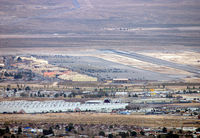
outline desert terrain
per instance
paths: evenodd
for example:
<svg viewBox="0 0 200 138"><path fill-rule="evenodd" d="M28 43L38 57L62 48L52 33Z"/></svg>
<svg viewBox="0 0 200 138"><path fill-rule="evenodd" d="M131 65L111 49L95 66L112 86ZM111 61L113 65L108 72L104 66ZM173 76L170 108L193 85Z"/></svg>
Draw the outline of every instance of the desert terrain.
<svg viewBox="0 0 200 138"><path fill-rule="evenodd" d="M0 130L5 137L3 133L9 129L3 124L9 124L13 130L12 134L17 136L21 127L25 127L31 123L39 124L37 129L43 129L38 136L45 136L44 132L49 126L52 122L60 124L64 130L61 134L70 134L66 128L67 124L72 123L77 125L84 124L104 124L108 126L117 124L120 130L120 125L126 129L126 125L131 126L154 128L151 136L156 136L155 131L159 134L168 133L161 130L161 126L176 130L175 134L182 136L190 135L196 137L199 130L200 122L199 118L200 108L200 47L200 1L198 0L123 0L119 1L111 0L106 1L98 0L61 0L57 1L53 0L14 0L10 1L6 0L0 0L0 7L0 104L6 111L1 110L0 119ZM91 106L86 104L88 110L82 110L77 108L66 111L56 110L54 105L57 101L55 100L61 100L67 103L73 104L77 102L85 103L88 100L95 100L90 102L99 108L90 110ZM52 108L44 112L43 107L39 112L37 107L31 107L33 110L27 113L29 106L25 100L35 102L40 101L41 103L37 106L43 106L42 102L49 101L52 103ZM118 103L125 105L122 109L115 108L109 109L105 108L100 110L101 105L105 105L105 101L109 106ZM20 110L15 109L11 111L7 110L10 105L15 105L16 103ZM99 132L95 134L87 136L97 136ZM18 127L18 132L15 132L15 127ZM21 132L27 136L27 131ZM97 125L100 131L102 126ZM182 127L187 127L185 131ZM141 127L140 131L145 131ZM139 130L137 133L141 136ZM43 124L47 124L44 128ZM58 131L54 128L54 132ZM171 130L167 131L171 134Z"/></svg>
<svg viewBox="0 0 200 138"><path fill-rule="evenodd" d="M170 116L164 117L166 116L152 115L144 116L146 115L118 115L114 114L94 113L49 113L47 114L31 114L5 115L1 114L0 117L0 121L6 122L9 123L15 122L20 123L20 122L25 123L39 123L37 124L44 123L51 123L52 121L55 123L64 123L85 124L104 124L115 125L113 124L122 125L130 125L152 127L163 127L161 126L170 127L177 127L194 126L198 127L200 123L198 119L191 117Z"/></svg>
<svg viewBox="0 0 200 138"><path fill-rule="evenodd" d="M16 0L9 2L5 0L0 1L0 41L1 55L3 50L9 53L12 52L17 53L20 49L24 49L27 52L29 52L27 48L33 48L31 51L35 49L40 53L39 49L43 48L43 51L51 53L58 51L63 52L70 48L75 49L96 49L107 48L134 51L138 49L157 50L193 50L198 51L199 41L200 22L199 17L199 6L200 4L198 0L184 1L180 0L170 1L155 0L151 1L139 0L130 1L132 0L118 1L111 0L106 2L99 0L87 0L83 1L77 0L71 0L67 1L61 0L59 2L49 1L51 2L44 1L42 2L38 0L34 1Z"/></svg>

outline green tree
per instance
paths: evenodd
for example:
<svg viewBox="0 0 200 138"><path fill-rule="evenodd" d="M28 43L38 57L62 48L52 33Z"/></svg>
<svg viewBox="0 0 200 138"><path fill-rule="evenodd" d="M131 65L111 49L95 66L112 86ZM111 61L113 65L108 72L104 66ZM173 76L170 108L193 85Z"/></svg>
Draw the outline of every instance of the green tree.
<svg viewBox="0 0 200 138"><path fill-rule="evenodd" d="M166 87L163 83L162 87L163 85L163 89Z"/></svg>
<svg viewBox="0 0 200 138"><path fill-rule="evenodd" d="M74 130L74 126L73 123L69 123L68 125L68 129L70 132L73 128Z"/></svg>
<svg viewBox="0 0 200 138"><path fill-rule="evenodd" d="M100 131L99 134L99 136L105 136L105 132L104 131Z"/></svg>
<svg viewBox="0 0 200 138"><path fill-rule="evenodd" d="M21 93L20 96L23 97L27 97L27 94L25 93Z"/></svg>
<svg viewBox="0 0 200 138"><path fill-rule="evenodd" d="M144 136L145 134L145 132L141 130L140 133L140 134Z"/></svg>
<svg viewBox="0 0 200 138"><path fill-rule="evenodd" d="M113 134L109 134L108 137L109 138L113 138L114 137Z"/></svg>
<svg viewBox="0 0 200 138"><path fill-rule="evenodd" d="M21 62L22 61L21 57L18 57L17 60L17 62Z"/></svg>
<svg viewBox="0 0 200 138"><path fill-rule="evenodd" d="M10 130L8 126L6 126L6 133L10 133Z"/></svg>
<svg viewBox="0 0 200 138"><path fill-rule="evenodd" d="M121 138L125 138L129 136L129 133L121 132L119 132L119 136L121 136Z"/></svg>
<svg viewBox="0 0 200 138"><path fill-rule="evenodd" d="M4 75L5 77L9 77L11 75L9 73L5 72Z"/></svg>
<svg viewBox="0 0 200 138"><path fill-rule="evenodd" d="M15 89L14 87L14 93L18 92L17 91L16 87Z"/></svg>
<svg viewBox="0 0 200 138"><path fill-rule="evenodd" d="M163 127L162 131L163 133L167 133L167 128L165 127Z"/></svg>
<svg viewBox="0 0 200 138"><path fill-rule="evenodd" d="M137 132L133 131L132 132L131 130L130 135L136 137L137 136Z"/></svg>
<svg viewBox="0 0 200 138"><path fill-rule="evenodd" d="M57 92L54 96L55 98L59 97L59 94Z"/></svg>
<svg viewBox="0 0 200 138"><path fill-rule="evenodd" d="M22 128L20 127L18 127L18 134L21 134L22 132Z"/></svg>
<svg viewBox="0 0 200 138"><path fill-rule="evenodd" d="M49 133L54 135L54 133L52 127L49 128Z"/></svg>
<svg viewBox="0 0 200 138"><path fill-rule="evenodd" d="M183 132L182 128L181 130L180 128L179 133L182 134Z"/></svg>
<svg viewBox="0 0 200 138"><path fill-rule="evenodd" d="M55 127L55 129L59 130L60 128L61 127L57 124Z"/></svg>
<svg viewBox="0 0 200 138"><path fill-rule="evenodd" d="M31 89L28 85L26 88L25 86L25 91L30 91Z"/></svg>
<svg viewBox="0 0 200 138"><path fill-rule="evenodd" d="M22 74L21 73L17 73L15 74L14 75L14 79L21 79L22 78Z"/></svg>
<svg viewBox="0 0 200 138"><path fill-rule="evenodd" d="M200 132L200 127L195 130L198 132Z"/></svg>

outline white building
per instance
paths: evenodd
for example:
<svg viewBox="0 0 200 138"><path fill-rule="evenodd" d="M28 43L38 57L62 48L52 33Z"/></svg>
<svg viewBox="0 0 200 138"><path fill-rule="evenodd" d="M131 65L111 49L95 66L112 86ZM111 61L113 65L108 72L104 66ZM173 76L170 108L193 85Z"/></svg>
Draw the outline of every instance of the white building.
<svg viewBox="0 0 200 138"><path fill-rule="evenodd" d="M116 92L115 95L118 96L128 96L128 92Z"/></svg>
<svg viewBox="0 0 200 138"><path fill-rule="evenodd" d="M92 101L88 101L83 104L82 104L79 102L66 102L62 100L40 101L26 101L20 100L22 101L4 101L0 102L0 113L11 113L16 112L33 113L37 113L56 112L60 112L77 111L77 109L80 111L87 111L106 112L110 112L114 109L125 109L125 107L129 104L125 103L105 103L102 101L96 100Z"/></svg>

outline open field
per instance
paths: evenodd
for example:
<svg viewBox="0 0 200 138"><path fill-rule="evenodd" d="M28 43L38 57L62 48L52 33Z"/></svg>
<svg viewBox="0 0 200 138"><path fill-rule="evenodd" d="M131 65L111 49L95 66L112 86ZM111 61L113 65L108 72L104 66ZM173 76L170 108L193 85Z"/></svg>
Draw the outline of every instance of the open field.
<svg viewBox="0 0 200 138"><path fill-rule="evenodd" d="M169 61L176 63L183 64L191 65L193 66L200 67L200 53L196 52L185 51L182 51L178 52L142 52L141 54L154 57L157 58Z"/></svg>
<svg viewBox="0 0 200 138"><path fill-rule="evenodd" d="M174 74L191 75L191 73L189 73L189 72L177 69L164 66L160 65L153 64L148 62L141 61L136 59L131 58L118 55L114 54L101 54L96 56L96 57L102 58L106 60L119 63L130 66L145 70L150 70L150 71L162 73L167 74Z"/></svg>
<svg viewBox="0 0 200 138"><path fill-rule="evenodd" d="M183 97L184 98L200 98L200 94L176 94Z"/></svg>
<svg viewBox="0 0 200 138"><path fill-rule="evenodd" d="M47 114L0 114L0 122L13 122L34 123L51 123L52 121L55 123L64 123L85 124L108 124L129 125L141 126L156 127L163 127L161 126L170 127L174 127L191 126L198 127L200 123L200 120L191 117L175 116L168 116L148 115L118 115L114 114L96 113L49 113Z"/></svg>
<svg viewBox="0 0 200 138"><path fill-rule="evenodd" d="M195 77L191 78L184 78L185 82L192 83L199 83L200 82L200 78L198 77Z"/></svg>
<svg viewBox="0 0 200 138"><path fill-rule="evenodd" d="M200 103L173 103L175 104L170 104L170 106L176 106L189 107L200 107Z"/></svg>
<svg viewBox="0 0 200 138"><path fill-rule="evenodd" d="M49 2L45 1L42 2L38 0L28 2L24 0L17 0L10 2L5 0L1 0L0 5L1 10L0 15L1 20L0 23L0 48L8 48L6 51L10 53L17 51L13 50L21 51L17 48L36 48L38 53L43 52L37 49L40 48L52 48L60 49L60 52L64 53L68 48L82 49L83 47L88 49L92 48L97 49L106 48L125 49L133 51L135 49L148 49L161 50L172 49L193 49L197 50L200 42L199 35L199 28L200 24L199 15L199 1L195 0L186 1L188 0L173 0L175 1L167 0L154 0L150 1L142 0L126 0L117 2L114 0L105 1L97 0L89 0L85 1L77 0L62 0ZM48 50L48 51L53 53L56 51ZM27 50L25 52L31 52Z"/></svg>

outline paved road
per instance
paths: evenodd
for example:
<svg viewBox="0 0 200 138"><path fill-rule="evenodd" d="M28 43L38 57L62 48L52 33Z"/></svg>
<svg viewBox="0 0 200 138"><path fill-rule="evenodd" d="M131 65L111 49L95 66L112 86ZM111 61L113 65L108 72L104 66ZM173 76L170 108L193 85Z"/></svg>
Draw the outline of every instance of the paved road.
<svg viewBox="0 0 200 138"><path fill-rule="evenodd" d="M114 52L113 53L117 54L131 58L137 59L143 61L151 63L165 66L178 69L190 72L195 74L200 75L200 69L196 68L192 66L186 65L175 63L168 61L152 57L143 55L141 54L136 53L132 52L130 53L122 51L119 51L111 49L107 49L102 51Z"/></svg>

